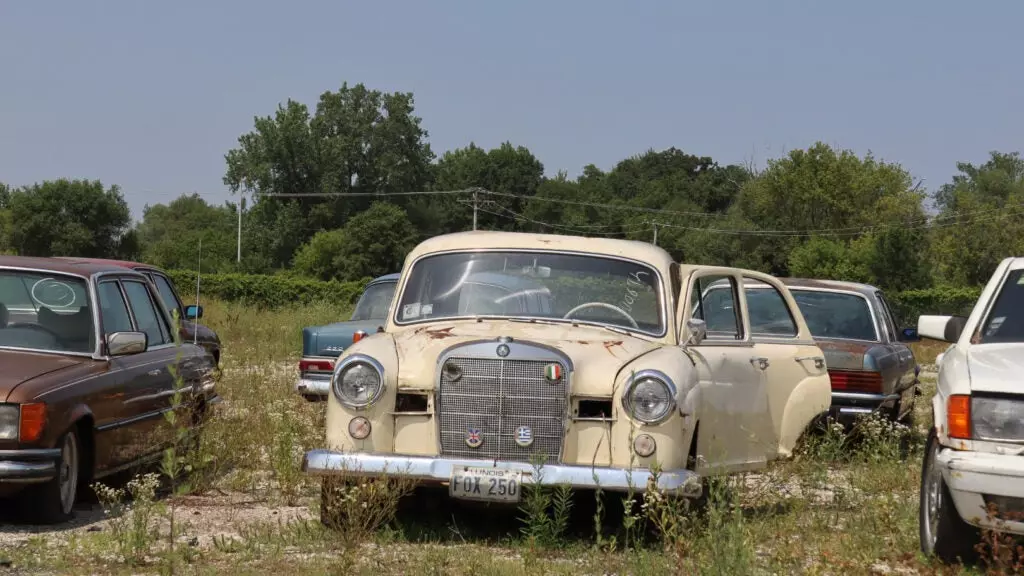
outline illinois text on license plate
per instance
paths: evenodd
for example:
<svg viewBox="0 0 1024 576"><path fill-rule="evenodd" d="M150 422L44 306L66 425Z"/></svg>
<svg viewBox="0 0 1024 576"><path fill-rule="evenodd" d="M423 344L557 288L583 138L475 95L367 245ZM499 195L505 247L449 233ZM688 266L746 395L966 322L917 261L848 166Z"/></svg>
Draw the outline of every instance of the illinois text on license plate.
<svg viewBox="0 0 1024 576"><path fill-rule="evenodd" d="M520 501L521 485L521 472L512 470L505 470L494 468L481 468L464 467L453 469L449 487L450 497L477 500L508 502L516 502Z"/></svg>

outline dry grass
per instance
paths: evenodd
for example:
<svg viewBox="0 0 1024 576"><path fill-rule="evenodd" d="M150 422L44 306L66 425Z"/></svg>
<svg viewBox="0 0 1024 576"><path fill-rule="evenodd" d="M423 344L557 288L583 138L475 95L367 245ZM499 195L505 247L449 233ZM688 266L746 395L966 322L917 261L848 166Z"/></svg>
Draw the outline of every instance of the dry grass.
<svg viewBox="0 0 1024 576"><path fill-rule="evenodd" d="M344 308L327 305L276 311L257 311L234 305L206 301L207 322L218 331L224 343L223 376L219 386L225 401L205 432L187 488L194 495L165 498L176 503L179 526L174 551L161 542L167 526L157 527L152 541L130 540L134 562L120 555L115 530L51 532L22 539L0 552L14 570L35 573L137 573L141 572L337 574L791 574L953 574L962 569L937 566L918 554L917 515L922 432L931 420L926 408L934 385L925 382L925 394L917 399L917 429L889 428L878 422L865 426L858 441L829 432L806 443L796 458L763 471L714 484L710 505L700 515L683 510L674 499L648 497L642 504L625 510L619 497L603 496L599 506L592 495L577 496L552 518L557 531L524 524L522 511L482 510L422 494L405 499L396 517L386 512L358 525L359 532L327 530L318 522L320 484L298 471L302 453L323 443L323 404L308 403L292 393L303 326L346 317ZM620 526L648 516L671 520L660 533L623 533ZM924 342L914 347L922 362L931 362L944 346ZM282 521L276 511L303 509L309 512ZM600 533L594 530L594 516L603 514ZM223 501L216 516L206 514L219 501Z"/></svg>

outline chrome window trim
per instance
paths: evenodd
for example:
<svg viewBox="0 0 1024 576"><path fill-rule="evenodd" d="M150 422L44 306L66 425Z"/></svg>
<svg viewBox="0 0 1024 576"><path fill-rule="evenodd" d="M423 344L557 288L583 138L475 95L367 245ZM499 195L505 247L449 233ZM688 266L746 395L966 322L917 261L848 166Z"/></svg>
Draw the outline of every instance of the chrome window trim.
<svg viewBox="0 0 1024 576"><path fill-rule="evenodd" d="M369 408L378 402L383 395L387 385L385 379L385 370L381 363L374 358L364 354L357 353L349 356L337 363L331 376L330 387L332 392L339 403L348 408L355 410L364 410ZM358 363L364 363L377 371L380 381L380 385L375 395L365 403L361 404L352 403L344 399L343 396L338 389L339 377L346 368Z"/></svg>
<svg viewBox="0 0 1024 576"><path fill-rule="evenodd" d="M630 419L639 422L643 425L654 426L662 423L672 416L677 404L678 389L672 380L665 373L655 369L645 369L634 373L630 376L622 392L620 399L623 408ZM671 401L669 407L664 416L656 420L651 421L647 421L637 417L631 409L629 400L629 395L636 383L646 378L651 378L662 381L669 389Z"/></svg>
<svg viewBox="0 0 1024 576"><path fill-rule="evenodd" d="M395 309L392 311L390 321L401 327L425 323L475 319L477 316L455 316L407 322L400 322L398 318L402 300L410 274L417 263L426 258L452 254L493 253L507 252L511 253L583 256L624 262L641 266L652 271L657 279L659 299L659 320L662 326L661 332L657 333L625 327L614 324L591 322L587 323L599 326L608 326L656 338L663 338L669 334L670 320L666 310L668 295L663 275L660 270L650 263L626 257L601 253L570 250L557 250L509 248L480 248L476 249L457 249L426 253L417 257L404 268L396 290L393 302ZM544 321L559 320L560 318L528 316L521 317ZM502 316L497 318L506 319L511 317Z"/></svg>

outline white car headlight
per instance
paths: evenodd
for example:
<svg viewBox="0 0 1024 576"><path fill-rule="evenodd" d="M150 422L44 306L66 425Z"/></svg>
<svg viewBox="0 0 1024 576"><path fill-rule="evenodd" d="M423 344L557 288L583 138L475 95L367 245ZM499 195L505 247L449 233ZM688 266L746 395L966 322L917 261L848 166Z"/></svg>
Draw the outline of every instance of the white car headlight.
<svg viewBox="0 0 1024 576"><path fill-rule="evenodd" d="M971 403L970 415L974 438L982 440L1007 441L1019 441L1024 440L1024 418L1020 415L1024 414L1024 399L985 397L972 396Z"/></svg>
<svg viewBox="0 0 1024 576"><path fill-rule="evenodd" d="M0 405L0 440L17 440L19 436L20 416L19 405Z"/></svg>
<svg viewBox="0 0 1024 576"><path fill-rule="evenodd" d="M653 370L644 370L633 375L623 393L622 402L625 409L631 416L645 423L652 424L659 423L670 416L675 405L676 389L671 380L663 373Z"/></svg>
<svg viewBox="0 0 1024 576"><path fill-rule="evenodd" d="M384 371L380 363L368 356L355 354L340 361L334 371L332 381L332 389L337 399L344 405L356 409L368 407L377 401L383 393L384 387L383 383Z"/></svg>

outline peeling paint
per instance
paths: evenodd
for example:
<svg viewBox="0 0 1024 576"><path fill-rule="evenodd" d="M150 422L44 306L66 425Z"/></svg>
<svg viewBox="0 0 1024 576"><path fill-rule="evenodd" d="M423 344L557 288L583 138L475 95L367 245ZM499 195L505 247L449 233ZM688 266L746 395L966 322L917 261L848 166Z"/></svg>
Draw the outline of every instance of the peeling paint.
<svg viewBox="0 0 1024 576"><path fill-rule="evenodd" d="M454 327L446 327L448 328L434 329L429 329L425 331L428 336L433 339L442 339L447 338L453 336L451 333Z"/></svg>
<svg viewBox="0 0 1024 576"><path fill-rule="evenodd" d="M616 356L612 350L613 347L618 346L622 347L623 341L620 340L616 341L605 341L603 345L606 350L613 356Z"/></svg>

